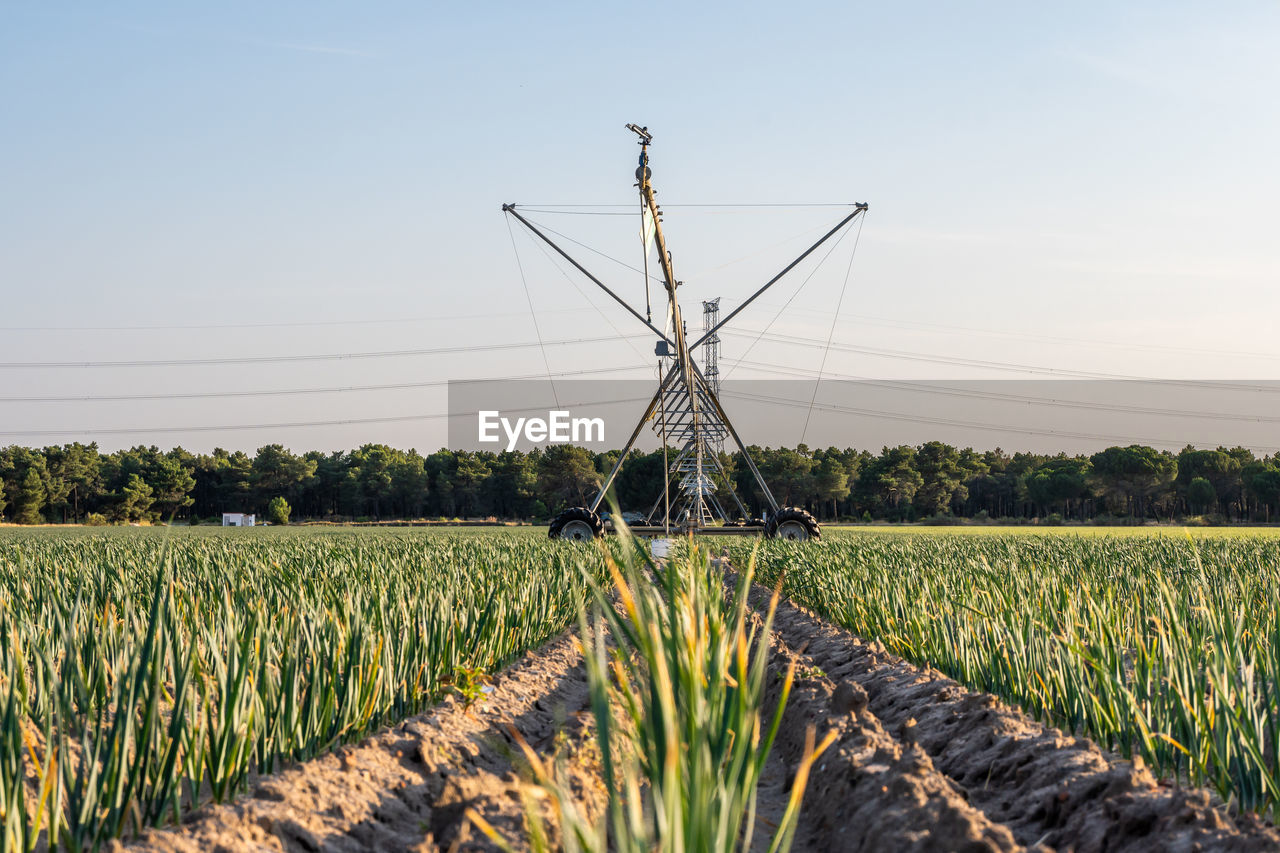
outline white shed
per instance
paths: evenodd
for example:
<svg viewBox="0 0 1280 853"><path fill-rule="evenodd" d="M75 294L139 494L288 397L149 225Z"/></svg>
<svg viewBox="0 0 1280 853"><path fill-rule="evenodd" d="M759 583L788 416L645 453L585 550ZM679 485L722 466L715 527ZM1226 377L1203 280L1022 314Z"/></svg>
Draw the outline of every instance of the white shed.
<svg viewBox="0 0 1280 853"><path fill-rule="evenodd" d="M255 514L233 513L222 513L222 526L232 526L239 527L255 525Z"/></svg>

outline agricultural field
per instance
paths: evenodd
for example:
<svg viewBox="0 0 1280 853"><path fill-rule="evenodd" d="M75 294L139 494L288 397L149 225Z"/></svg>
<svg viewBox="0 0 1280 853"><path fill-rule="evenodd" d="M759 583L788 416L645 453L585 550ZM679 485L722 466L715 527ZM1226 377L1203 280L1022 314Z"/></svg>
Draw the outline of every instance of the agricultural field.
<svg viewBox="0 0 1280 853"><path fill-rule="evenodd" d="M602 572L599 556L575 553L533 537L271 530L149 531L5 531L0 537L0 787L5 850L30 848L51 833L70 849L91 849L114 837L180 817L195 801L222 801L243 792L250 777L268 774L286 763L304 761L427 708L448 691L479 691L479 677L564 629L579 611L587 587L583 570Z"/></svg>
<svg viewBox="0 0 1280 853"><path fill-rule="evenodd" d="M254 849L881 850L886 849L1275 849L1278 804L1280 539L1267 532L915 529L832 528L821 542L697 539L654 566L639 543L614 538L597 545L549 541L541 529L452 531L337 529L78 529L0 531L0 818L5 850L128 846L151 850Z"/></svg>

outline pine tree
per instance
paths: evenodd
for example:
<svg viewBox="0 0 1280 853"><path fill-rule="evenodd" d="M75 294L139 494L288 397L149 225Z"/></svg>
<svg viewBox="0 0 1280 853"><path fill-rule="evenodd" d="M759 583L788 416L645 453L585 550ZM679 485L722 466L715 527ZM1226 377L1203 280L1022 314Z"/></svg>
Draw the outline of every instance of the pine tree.
<svg viewBox="0 0 1280 853"><path fill-rule="evenodd" d="M138 521L145 517L154 502L153 490L138 474L131 474L127 484L123 489L123 500L120 508L124 519L131 521Z"/></svg>
<svg viewBox="0 0 1280 853"><path fill-rule="evenodd" d="M22 481L15 507L17 512L17 521L21 524L41 524L44 520L40 512L47 501L47 492L43 481L38 470L33 465L28 470Z"/></svg>

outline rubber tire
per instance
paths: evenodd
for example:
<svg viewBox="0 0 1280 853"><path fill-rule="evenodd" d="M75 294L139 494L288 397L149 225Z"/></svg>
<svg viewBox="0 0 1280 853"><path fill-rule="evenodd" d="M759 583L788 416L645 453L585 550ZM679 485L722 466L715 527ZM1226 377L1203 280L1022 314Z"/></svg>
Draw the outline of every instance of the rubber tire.
<svg viewBox="0 0 1280 853"><path fill-rule="evenodd" d="M778 529L784 523L790 521L798 522L803 525L808 533L810 540L817 540L821 539L820 525L810 513L802 509L790 507L785 507L770 516L765 528L765 537L772 539L778 538Z"/></svg>
<svg viewBox="0 0 1280 853"><path fill-rule="evenodd" d="M561 512L551 523L549 527L549 539L560 539L563 528L571 521L583 521L593 530L593 538L600 538L603 534L603 522L597 514L584 507L571 507Z"/></svg>

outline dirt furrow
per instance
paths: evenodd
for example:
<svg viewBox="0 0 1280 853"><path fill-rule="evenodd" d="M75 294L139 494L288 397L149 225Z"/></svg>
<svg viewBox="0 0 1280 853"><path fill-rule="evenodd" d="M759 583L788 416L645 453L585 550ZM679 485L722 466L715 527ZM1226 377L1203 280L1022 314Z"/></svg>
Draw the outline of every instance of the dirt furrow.
<svg viewBox="0 0 1280 853"><path fill-rule="evenodd" d="M869 709L867 693L853 682L836 683L820 671L815 659L803 651L803 644L779 631L774 633L774 658L771 700L776 701L787 662L795 658L798 676L787 704L775 748L793 768L802 756L808 727L820 738L833 728L838 736L812 769L806 792L794 849L812 851L917 851L940 850L997 852L1024 850L1007 828L993 821L967 801L963 791L934 767L930 758L918 745L892 736Z"/></svg>
<svg viewBox="0 0 1280 853"><path fill-rule="evenodd" d="M565 634L495 676L492 693L470 710L450 698L431 711L353 745L258 781L251 794L228 804L206 806L191 814L180 828L148 831L127 848L186 853L211 850L336 851L373 850L497 850L463 815L471 807L518 847L525 836L524 806L513 762L516 750L505 726L509 721L536 750L569 755L570 783L589 808L602 794L591 759L573 760L590 729L586 680L575 638Z"/></svg>
<svg viewBox="0 0 1280 853"><path fill-rule="evenodd" d="M1204 791L1160 785L1142 765L1106 753L1088 739L1070 736L1035 721L987 694L972 692L936 671L918 668L830 624L798 606L784 601L779 608L774 628L781 642L803 650L805 660L841 691L859 697L887 731L895 733L902 746L943 773L960 794L997 826L1007 829L1018 844L1066 851L1229 850L1280 850L1280 831L1253 815L1231 816ZM934 849L949 849L945 835ZM761 588L755 600L763 602L768 594Z"/></svg>

